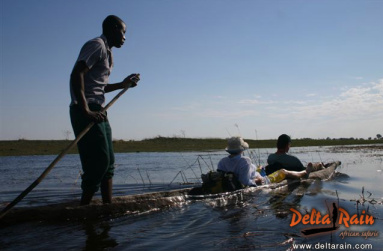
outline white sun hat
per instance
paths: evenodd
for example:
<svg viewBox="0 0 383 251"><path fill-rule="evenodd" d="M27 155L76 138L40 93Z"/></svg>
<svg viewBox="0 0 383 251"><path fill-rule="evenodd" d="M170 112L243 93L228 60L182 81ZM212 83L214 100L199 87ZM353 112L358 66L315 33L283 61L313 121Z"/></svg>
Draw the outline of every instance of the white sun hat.
<svg viewBox="0 0 383 251"><path fill-rule="evenodd" d="M248 142L247 144L241 137L237 136L236 136L228 139L228 145L225 149L226 151L230 153L234 153L241 152L249 148Z"/></svg>

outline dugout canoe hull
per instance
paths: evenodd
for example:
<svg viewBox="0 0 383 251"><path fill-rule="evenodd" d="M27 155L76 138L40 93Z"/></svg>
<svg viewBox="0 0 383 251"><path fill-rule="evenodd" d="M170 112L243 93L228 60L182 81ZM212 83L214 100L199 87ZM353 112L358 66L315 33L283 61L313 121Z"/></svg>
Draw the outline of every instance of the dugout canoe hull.
<svg viewBox="0 0 383 251"><path fill-rule="evenodd" d="M317 180L326 180L331 179L334 174L337 167L341 165L341 161L335 161L330 166L325 169L318 171L312 172L307 179L297 180L287 179L280 182L262 186L255 187L251 187L239 190L246 193L255 191L261 189L280 189L284 188L293 187L300 184L300 183L304 183L308 185L312 183L312 181ZM188 196L189 199L195 199L210 198L221 197L230 194L236 193L237 191L233 192L229 192L217 194L202 194L202 188L198 187L196 188L192 188L189 193Z"/></svg>
<svg viewBox="0 0 383 251"><path fill-rule="evenodd" d="M91 205L83 206L79 206L79 201L73 201L65 203L43 206L23 208L16 208L11 211L0 220L0 225L6 225L30 221L49 221L82 220L103 218L112 216L113 218L121 216L144 212L156 211L173 207L181 206L193 200L221 197L241 192L248 193L261 189L275 189L299 183L299 180L284 180L282 182L265 186L246 188L239 191L225 193L213 195L203 195L192 193L197 188L189 188L173 190L134 195L121 196L113 198L113 203L103 205L101 199L94 199ZM307 181L316 179L325 180L330 179L336 169L341 164L339 161L333 163L327 168L323 170L311 173Z"/></svg>

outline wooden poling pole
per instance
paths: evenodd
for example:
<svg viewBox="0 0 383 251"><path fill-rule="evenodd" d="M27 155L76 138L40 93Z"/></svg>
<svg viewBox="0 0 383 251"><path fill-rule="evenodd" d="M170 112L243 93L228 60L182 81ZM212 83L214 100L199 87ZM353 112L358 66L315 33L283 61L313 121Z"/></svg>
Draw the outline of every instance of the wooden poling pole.
<svg viewBox="0 0 383 251"><path fill-rule="evenodd" d="M91 128L95 123L96 122L91 122L77 137L72 143L57 156L54 160L37 179L26 189L9 204L1 211L0 215L0 219L6 215L15 205L19 202L30 192L43 180L59 161L77 144L80 140ZM104 112L115 103L116 100L126 92L129 88L125 88L112 99L100 112Z"/></svg>

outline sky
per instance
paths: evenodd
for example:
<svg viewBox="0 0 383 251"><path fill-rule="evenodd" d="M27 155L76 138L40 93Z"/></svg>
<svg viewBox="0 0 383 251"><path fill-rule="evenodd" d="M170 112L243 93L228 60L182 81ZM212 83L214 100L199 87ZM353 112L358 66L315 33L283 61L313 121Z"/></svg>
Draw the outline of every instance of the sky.
<svg viewBox="0 0 383 251"><path fill-rule="evenodd" d="M127 23L126 43L121 49L113 48L114 67L110 77L110 83L120 82L131 73L141 73L140 85L126 92L108 111L114 139L137 140L159 136L175 136L205 138L225 138L231 135L240 135L247 139L274 139L284 132L295 138L335 138L346 137L369 138L383 133L383 0L323 0L319 1L293 0L141 0L87 1L63 0L53 1L1 0L0 124L0 140L37 139L65 139L72 130L69 115L69 77L83 43L102 34L101 25L106 16L114 13ZM111 100L118 92L106 94L107 101ZM75 138L71 132L68 139Z"/></svg>

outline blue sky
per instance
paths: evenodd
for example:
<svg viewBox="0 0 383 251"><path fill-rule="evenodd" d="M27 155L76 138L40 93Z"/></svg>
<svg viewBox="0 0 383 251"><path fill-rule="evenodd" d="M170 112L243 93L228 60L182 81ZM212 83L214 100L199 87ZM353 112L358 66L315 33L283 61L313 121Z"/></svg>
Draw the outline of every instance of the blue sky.
<svg viewBox="0 0 383 251"><path fill-rule="evenodd" d="M69 76L80 49L86 41L101 34L101 23L108 14L115 14L127 23L127 41L121 49L113 49L115 65L110 79L112 83L120 81L131 73L140 72L142 80L137 88L128 91L108 112L115 139L142 139L159 135L166 136L182 135L181 130L189 137L227 137L239 133L246 138L255 138L257 132L260 139L275 138L285 132L294 138L309 137L315 138L334 137L373 137L383 130L383 0L338 0L322 1L288 0L278 1L172 0L108 1L53 1L43 0L35 1L1 0L1 62L0 139L64 139L64 131L71 131L69 116ZM116 93L107 94L108 101L113 98Z"/></svg>

